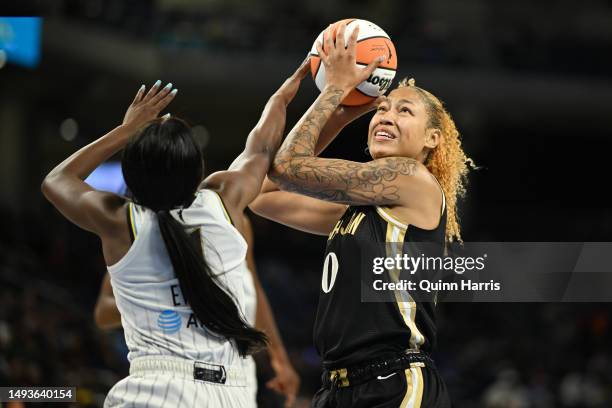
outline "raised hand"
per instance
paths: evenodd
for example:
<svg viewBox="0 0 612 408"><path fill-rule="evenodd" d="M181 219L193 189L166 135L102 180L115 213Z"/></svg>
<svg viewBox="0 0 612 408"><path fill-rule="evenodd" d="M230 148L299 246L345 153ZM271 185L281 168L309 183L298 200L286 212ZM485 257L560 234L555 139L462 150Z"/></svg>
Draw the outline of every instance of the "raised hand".
<svg viewBox="0 0 612 408"><path fill-rule="evenodd" d="M123 121L123 126L128 126L132 128L137 129L146 123L158 117L159 113L174 99L178 91L177 89L172 90L172 83L169 83L164 87L160 89L161 81L158 80L149 90L145 95L145 85L142 85L136 94L134 99L126 112Z"/></svg>
<svg viewBox="0 0 612 408"><path fill-rule="evenodd" d="M310 67L310 57L308 56L300 65L296 71L285 81L277 91L276 94L282 96L286 104L290 103L296 95L302 80L306 76L309 71Z"/></svg>
<svg viewBox="0 0 612 408"><path fill-rule="evenodd" d="M325 37L325 47L320 43L316 44L317 50L325 67L326 79L326 86L338 88L348 92L353 89L359 84L368 78L371 73L376 69L381 62L385 60L386 56L380 56L374 60L365 68L356 65L356 46L359 28L358 26L354 29L349 38L346 44L345 39L346 23L340 26L336 35L335 44L330 29Z"/></svg>

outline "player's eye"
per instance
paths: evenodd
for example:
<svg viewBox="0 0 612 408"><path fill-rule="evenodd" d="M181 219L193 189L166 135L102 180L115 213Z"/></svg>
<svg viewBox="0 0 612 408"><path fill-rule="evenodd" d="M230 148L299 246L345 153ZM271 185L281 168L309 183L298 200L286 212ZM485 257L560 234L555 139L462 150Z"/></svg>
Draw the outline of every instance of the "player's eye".
<svg viewBox="0 0 612 408"><path fill-rule="evenodd" d="M387 109L386 106L380 105L377 107L377 111L379 112L388 110Z"/></svg>
<svg viewBox="0 0 612 408"><path fill-rule="evenodd" d="M400 108L400 112L403 113L408 113L412 114L412 112L408 107L404 106Z"/></svg>

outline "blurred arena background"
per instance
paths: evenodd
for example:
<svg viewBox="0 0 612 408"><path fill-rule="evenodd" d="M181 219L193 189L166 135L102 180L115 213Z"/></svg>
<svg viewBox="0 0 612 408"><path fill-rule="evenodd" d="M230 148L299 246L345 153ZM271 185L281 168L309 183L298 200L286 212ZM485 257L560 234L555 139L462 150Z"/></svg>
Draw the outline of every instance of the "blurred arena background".
<svg viewBox="0 0 612 408"><path fill-rule="evenodd" d="M64 157L117 125L140 84L171 80L180 91L169 110L192 123L205 151L208 172L225 167L238 152L269 95L302 60L317 34L329 23L348 16L372 20L390 33L399 53L398 79L407 76L445 100L463 135L465 149L483 169L472 174L467 198L460 207L465 241L611 241L612 213L609 199L612 138L612 3L606 0L569 1L383 0L286 2L279 0L75 0L23 1L0 5L0 15L41 15L39 61L0 60L0 385L77 386L80 406L100 406L107 390L127 373L126 350L121 331L107 333L94 328L93 307L105 268L97 238L67 223L43 198L39 188L43 175ZM440 304L438 363L456 407L518 408L529 407L612 407L612 304ZM325 238L304 235L253 216L258 269L292 360L302 379L300 406L306 406L319 384L319 361L311 340ZM348 127L326 154L364 161L367 118ZM308 79L290 109L289 127L317 95L313 82ZM263 407L279 407L283 401L262 386L272 373L260 357L260 402ZM0 44L12 40L11 24L0 18Z"/></svg>

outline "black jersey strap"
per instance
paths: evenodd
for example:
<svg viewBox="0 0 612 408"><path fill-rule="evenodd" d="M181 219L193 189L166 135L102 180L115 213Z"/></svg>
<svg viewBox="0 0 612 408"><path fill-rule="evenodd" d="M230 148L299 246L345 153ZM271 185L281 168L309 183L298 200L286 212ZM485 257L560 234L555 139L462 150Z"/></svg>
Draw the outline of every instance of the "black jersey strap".
<svg viewBox="0 0 612 408"><path fill-rule="evenodd" d="M431 175L438 185L441 191L442 195L442 205L440 215L441 217L444 212L446 208L446 202L444 190L441 185L437 178L432 174L430 173Z"/></svg>

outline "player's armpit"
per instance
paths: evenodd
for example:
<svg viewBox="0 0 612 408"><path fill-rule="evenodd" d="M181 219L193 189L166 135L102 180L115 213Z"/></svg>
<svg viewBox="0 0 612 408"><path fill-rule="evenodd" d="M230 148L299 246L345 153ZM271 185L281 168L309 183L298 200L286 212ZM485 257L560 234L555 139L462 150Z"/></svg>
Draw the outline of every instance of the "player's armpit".
<svg viewBox="0 0 612 408"><path fill-rule="evenodd" d="M260 194L249 206L252 211L263 217L301 231L319 235L328 235L332 230L338 220L346 210L347 206L342 204L332 203L298 194L282 191L272 191Z"/></svg>
<svg viewBox="0 0 612 408"><path fill-rule="evenodd" d="M248 204L259 194L261 186L270 163L269 156L263 154L254 154L249 157L237 158L241 162L237 165L232 165L229 170L216 172L208 176L199 187L216 191L221 197L233 220L242 219L242 213Z"/></svg>
<svg viewBox="0 0 612 408"><path fill-rule="evenodd" d="M100 236L112 236L124 228L125 218L116 217L125 203L125 199L112 193L97 191L78 178L69 174L60 173L46 176L43 182L41 188L44 195L64 216L77 226Z"/></svg>
<svg viewBox="0 0 612 408"><path fill-rule="evenodd" d="M415 159L401 157L392 157L375 160L365 163L336 159L329 159L310 157L289 157L284 160L277 156L274 167L269 176L283 190L295 192L331 202L355 205L409 205L411 200L418 199L419 193L424 183L429 184L431 180L425 167Z"/></svg>

